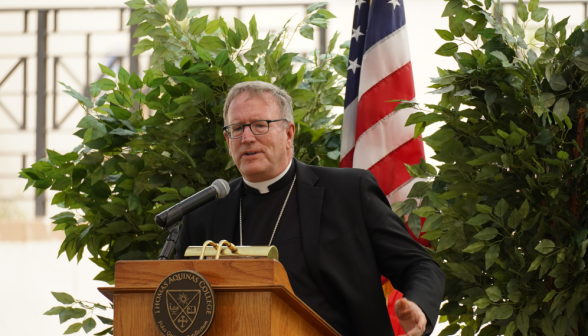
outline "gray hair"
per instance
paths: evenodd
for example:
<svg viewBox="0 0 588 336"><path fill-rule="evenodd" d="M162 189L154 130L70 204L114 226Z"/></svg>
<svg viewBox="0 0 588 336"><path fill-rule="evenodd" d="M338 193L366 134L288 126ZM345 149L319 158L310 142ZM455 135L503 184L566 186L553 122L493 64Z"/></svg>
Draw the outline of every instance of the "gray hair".
<svg viewBox="0 0 588 336"><path fill-rule="evenodd" d="M259 81L251 81L239 83L232 87L227 96L223 111L223 117L225 125L227 124L227 116L229 108L234 99L242 93L246 92L250 93L248 99L255 97L261 98L264 102L268 103L264 95L266 92L271 94L278 104L281 112L281 117L289 122L294 122L292 106L292 99L286 91L270 83Z"/></svg>

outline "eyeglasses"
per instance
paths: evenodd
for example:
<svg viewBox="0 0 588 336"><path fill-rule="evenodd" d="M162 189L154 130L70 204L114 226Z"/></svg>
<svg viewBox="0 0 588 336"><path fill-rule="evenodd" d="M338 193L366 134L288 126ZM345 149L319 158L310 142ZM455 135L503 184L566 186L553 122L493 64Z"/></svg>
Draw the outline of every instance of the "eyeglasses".
<svg viewBox="0 0 588 336"><path fill-rule="evenodd" d="M270 123L279 121L288 120L286 119L279 119L275 120L260 120L254 121L249 124L234 124L222 127L229 138L233 139L237 139L242 137L246 126L248 126L254 135L261 135L265 134L269 132L269 127Z"/></svg>

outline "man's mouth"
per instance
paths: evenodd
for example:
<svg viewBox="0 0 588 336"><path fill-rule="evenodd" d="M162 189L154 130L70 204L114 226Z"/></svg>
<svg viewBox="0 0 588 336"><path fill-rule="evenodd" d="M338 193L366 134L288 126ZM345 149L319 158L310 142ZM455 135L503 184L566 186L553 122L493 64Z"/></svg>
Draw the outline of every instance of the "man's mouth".
<svg viewBox="0 0 588 336"><path fill-rule="evenodd" d="M243 156L253 156L261 152L257 151L248 151L244 153Z"/></svg>

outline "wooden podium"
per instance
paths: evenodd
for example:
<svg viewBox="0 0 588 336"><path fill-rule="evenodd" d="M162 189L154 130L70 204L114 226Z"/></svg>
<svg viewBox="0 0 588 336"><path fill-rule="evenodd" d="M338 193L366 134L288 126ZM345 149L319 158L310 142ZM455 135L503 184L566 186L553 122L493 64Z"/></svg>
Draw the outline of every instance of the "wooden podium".
<svg viewBox="0 0 588 336"><path fill-rule="evenodd" d="M197 272L206 278L213 288L216 299L216 312L214 320L205 336L236 335L242 336L336 335L341 335L298 298L293 292L284 268L278 261L271 259L235 259L201 260L186 259L186 260L152 261L121 261L116 263L115 286L98 288L104 295L114 302L114 326L115 336L161 336L155 323L152 312L154 293L164 278L177 271L188 270Z"/></svg>

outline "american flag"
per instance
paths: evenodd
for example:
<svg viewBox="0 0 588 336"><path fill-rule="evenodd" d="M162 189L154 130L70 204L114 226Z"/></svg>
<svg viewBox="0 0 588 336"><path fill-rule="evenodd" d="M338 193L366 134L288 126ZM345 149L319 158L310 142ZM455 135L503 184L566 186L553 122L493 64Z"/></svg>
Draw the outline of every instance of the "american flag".
<svg viewBox="0 0 588 336"><path fill-rule="evenodd" d="M415 94L403 0L356 0L350 51L341 146L341 167L350 167L368 169L373 173L391 204L405 199L416 180L411 178L403 164L417 164L424 156L424 149L421 139L414 139L414 126L405 127L406 119L415 110L408 108L392 112L398 103L386 102L392 100L414 100Z"/></svg>
<svg viewBox="0 0 588 336"><path fill-rule="evenodd" d="M368 169L373 173L390 203L405 200L412 186L416 181L406 171L405 164L417 164L424 156L424 149L421 139L414 139L414 126L405 127L406 120L414 110L410 108L394 111L398 103L386 102L392 100L414 100L415 94L403 0L356 0L349 59L341 150L341 167L350 167ZM388 309L395 334L404 334L394 311L394 302L402 297L402 293L395 290L388 295Z"/></svg>

